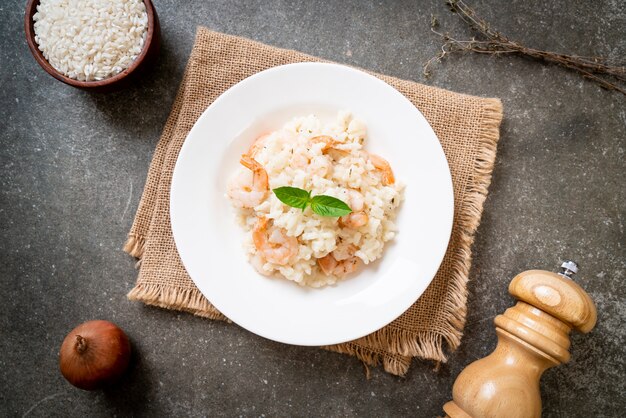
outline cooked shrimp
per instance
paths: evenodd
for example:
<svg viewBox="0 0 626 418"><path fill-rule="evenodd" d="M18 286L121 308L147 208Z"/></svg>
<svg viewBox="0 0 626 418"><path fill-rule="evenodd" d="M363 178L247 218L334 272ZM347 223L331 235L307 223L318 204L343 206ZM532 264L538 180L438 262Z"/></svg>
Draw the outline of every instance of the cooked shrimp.
<svg viewBox="0 0 626 418"><path fill-rule="evenodd" d="M337 141L332 137L325 135L317 136L310 139L313 143L322 143L324 144L321 150L324 154L329 153L330 150L335 151L341 156L349 155L349 151L337 148L337 145L341 145L341 142Z"/></svg>
<svg viewBox="0 0 626 418"><path fill-rule="evenodd" d="M343 260L339 261L333 256L333 252L321 258L317 259L317 263L324 274L328 276L333 275L341 278L356 271L361 261L358 257L352 256Z"/></svg>
<svg viewBox="0 0 626 418"><path fill-rule="evenodd" d="M341 225L352 229L356 229L365 225L369 222L369 217L366 213L361 211L362 212L353 212L340 218L338 223Z"/></svg>
<svg viewBox="0 0 626 418"><path fill-rule="evenodd" d="M240 163L252 171L252 177L248 172L243 172L229 184L228 194L235 206L245 208L252 208L262 203L266 196L269 189L269 181L267 173L261 164L248 155L244 154L241 158Z"/></svg>
<svg viewBox="0 0 626 418"><path fill-rule="evenodd" d="M262 258L269 262L280 265L287 265L293 257L297 255L299 248L297 238L287 236L285 229L276 227L268 228L269 219L264 217L259 217L255 226L252 232L253 241L255 246Z"/></svg>
<svg viewBox="0 0 626 418"><path fill-rule="evenodd" d="M374 154L370 154L370 159L372 163L376 169L382 171L382 181L384 185L390 185L395 183L395 178L392 170L390 164L386 160L379 156Z"/></svg>
<svg viewBox="0 0 626 418"><path fill-rule="evenodd" d="M364 199L362 194L355 190L347 190L347 195L346 202L352 210L352 212L344 216L339 219L339 225L354 229L358 228L367 224L369 220L368 215L363 211L364 207Z"/></svg>
<svg viewBox="0 0 626 418"><path fill-rule="evenodd" d="M252 145L250 147L247 154L248 155L253 158L254 158L259 151L265 146L265 142L266 140L269 136L269 134L263 134L256 138Z"/></svg>
<svg viewBox="0 0 626 418"><path fill-rule="evenodd" d="M320 135L322 136L317 136L310 139L313 143L323 143L324 145L321 150L324 152L331 148L333 148L338 144L340 143L330 136L324 135Z"/></svg>

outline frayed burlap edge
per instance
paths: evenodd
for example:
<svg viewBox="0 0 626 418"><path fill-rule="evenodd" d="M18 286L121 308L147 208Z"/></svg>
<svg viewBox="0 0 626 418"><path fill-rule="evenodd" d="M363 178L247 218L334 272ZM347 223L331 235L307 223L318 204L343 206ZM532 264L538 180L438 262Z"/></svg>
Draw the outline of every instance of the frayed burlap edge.
<svg viewBox="0 0 626 418"><path fill-rule="evenodd" d="M450 315L450 322L453 332L443 335L453 352L460 344L466 319L467 307L468 284L472 258L472 247L474 240L474 235L481 221L483 208L491 181L499 136L499 129L503 114L502 102L497 99L489 99L483 109L483 122L479 139L473 180L469 185L464 200L458 223L459 239L458 253L455 259L452 276L449 284L452 290L447 293L445 304L445 312ZM442 355L442 361L446 361L446 356Z"/></svg>
<svg viewBox="0 0 626 418"><path fill-rule="evenodd" d="M127 298L132 301L138 301L149 305L167 309L188 312L200 317L219 320L224 320L231 323L227 318L211 305L198 289L183 289L161 285L154 285L138 284L127 294Z"/></svg>
<svg viewBox="0 0 626 418"><path fill-rule="evenodd" d="M366 366L366 375L369 380L369 370L368 366L376 367L382 363L383 369L387 372L399 376L404 376L408 370L410 366L412 358L398 355L383 355L368 348L350 343L321 347L327 350L356 357L358 359Z"/></svg>
<svg viewBox="0 0 626 418"><path fill-rule="evenodd" d="M134 234L129 234L126 242L123 247L123 251L134 257L139 259L143 256L145 245L145 238Z"/></svg>
<svg viewBox="0 0 626 418"><path fill-rule="evenodd" d="M384 328L353 342L322 347L328 350L354 356L370 367L383 363L384 370L395 375L404 376L409 368L412 356L430 359L440 362L447 362L447 357L444 351L444 340L449 346L450 351L456 350L460 344L466 319L467 285L472 258L471 251L475 233L480 223L484 202L487 196L496 156L497 143L499 139L499 128L502 117L502 102L497 99L487 99L486 104L483 109L483 123L478 142L474 176L467 189L456 228L459 239L457 253L453 257L454 261L452 274L448 283L452 291L448 291L444 303L444 310L448 316L450 325L448 329L412 332L389 327ZM382 355L376 348L401 354L392 356ZM360 342L374 349L364 348Z"/></svg>

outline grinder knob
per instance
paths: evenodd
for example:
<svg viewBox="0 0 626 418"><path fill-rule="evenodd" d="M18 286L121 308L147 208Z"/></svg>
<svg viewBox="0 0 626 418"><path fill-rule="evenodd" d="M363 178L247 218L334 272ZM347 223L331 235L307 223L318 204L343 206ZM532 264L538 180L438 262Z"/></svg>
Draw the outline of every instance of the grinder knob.
<svg viewBox="0 0 626 418"><path fill-rule="evenodd" d="M559 319L568 325L583 333L587 333L592 330L596 323L597 315L595 306L591 298L578 284L571 280L573 275L578 271L578 266L573 261L566 261L561 266L561 272L557 274L548 271L536 270L526 271L516 276L509 285L509 293L519 300L527 303Z"/></svg>

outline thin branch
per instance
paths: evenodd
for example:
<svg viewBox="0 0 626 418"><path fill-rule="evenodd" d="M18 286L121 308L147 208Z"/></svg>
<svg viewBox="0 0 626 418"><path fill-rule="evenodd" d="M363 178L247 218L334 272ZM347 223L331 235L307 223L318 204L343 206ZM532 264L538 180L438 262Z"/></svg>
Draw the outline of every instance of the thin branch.
<svg viewBox="0 0 626 418"><path fill-rule="evenodd" d="M438 62L451 53L467 51L482 54L498 55L507 54L516 54L555 64L573 70L585 78L595 82L605 89L614 90L626 95L626 69L626 65L611 65L608 59L603 57L588 57L550 52L527 47L520 43L512 40L490 26L488 22L481 18L462 0L448 0L447 3L451 11L455 13L472 29L477 32L479 39L473 38L469 40L458 40L435 30L439 23L435 16L431 16L431 30L444 40L440 53L428 60L423 67L423 71L426 76L430 76L430 67L434 62Z"/></svg>

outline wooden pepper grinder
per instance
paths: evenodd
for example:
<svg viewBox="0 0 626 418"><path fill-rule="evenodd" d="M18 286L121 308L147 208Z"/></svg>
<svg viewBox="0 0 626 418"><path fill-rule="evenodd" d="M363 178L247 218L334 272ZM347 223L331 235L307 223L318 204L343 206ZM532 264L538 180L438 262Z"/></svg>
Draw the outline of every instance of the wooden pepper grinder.
<svg viewBox="0 0 626 418"><path fill-rule="evenodd" d="M541 417L541 400L539 382L541 375L546 369L567 362L570 357L569 348L570 344L569 333L573 327L584 334L591 331L596 323L596 308L590 296L571 279L579 267L572 261L562 263L560 274L539 270L526 271L516 276L509 285L509 292L520 301L495 318L496 331L498 338L497 347L490 355L467 366L458 377L453 386L453 400L445 404L443 408L449 418L516 418Z"/></svg>

